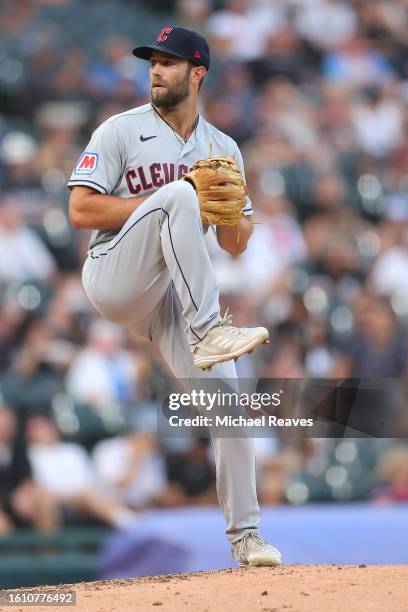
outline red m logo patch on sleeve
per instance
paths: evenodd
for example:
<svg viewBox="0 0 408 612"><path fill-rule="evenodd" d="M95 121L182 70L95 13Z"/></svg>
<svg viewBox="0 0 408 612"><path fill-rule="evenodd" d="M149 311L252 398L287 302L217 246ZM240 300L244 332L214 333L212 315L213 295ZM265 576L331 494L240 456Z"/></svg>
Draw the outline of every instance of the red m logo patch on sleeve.
<svg viewBox="0 0 408 612"><path fill-rule="evenodd" d="M80 175L93 173L96 169L98 164L98 154L89 152L84 152L81 156L76 166L75 173Z"/></svg>

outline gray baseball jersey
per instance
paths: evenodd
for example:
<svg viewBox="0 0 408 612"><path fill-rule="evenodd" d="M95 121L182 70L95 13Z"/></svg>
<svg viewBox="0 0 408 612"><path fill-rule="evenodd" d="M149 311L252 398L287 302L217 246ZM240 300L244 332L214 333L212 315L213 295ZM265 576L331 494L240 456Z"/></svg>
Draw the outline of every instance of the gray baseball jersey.
<svg viewBox="0 0 408 612"><path fill-rule="evenodd" d="M148 195L164 185L179 179L189 171L197 160L218 155L229 155L234 158L245 177L242 156L235 141L209 123L200 115L195 129L188 140L184 141L160 115L152 105L149 103L109 118L95 130L87 147L80 157L68 183L69 188L78 185L88 186L103 194L110 194L125 198ZM119 231L103 231L92 232L89 248L110 241ZM248 197L244 209L244 215L252 215L252 203Z"/></svg>
<svg viewBox="0 0 408 612"><path fill-rule="evenodd" d="M178 180L200 159L215 155L231 155L243 170L242 157L235 142L200 117L194 131L186 142L164 121L150 103L108 119L94 133L89 144L79 159L68 186L86 185L103 194L112 194L125 198L144 195L150 196L136 208L119 231L93 231L90 247L82 272L82 281L86 293L98 312L105 318L128 328L131 334L148 338L156 345L176 376L188 384L192 380L214 376L222 380L236 381L237 377L234 361L216 364L210 374L195 367L190 345L204 338L209 329L220 321L219 293L204 236L195 189L188 182ZM227 525L226 535L233 543L248 533L258 531L259 509L256 492L254 442L243 434L233 438L218 437L210 426L216 452L217 492ZM249 198L243 208L246 215L253 213Z"/></svg>

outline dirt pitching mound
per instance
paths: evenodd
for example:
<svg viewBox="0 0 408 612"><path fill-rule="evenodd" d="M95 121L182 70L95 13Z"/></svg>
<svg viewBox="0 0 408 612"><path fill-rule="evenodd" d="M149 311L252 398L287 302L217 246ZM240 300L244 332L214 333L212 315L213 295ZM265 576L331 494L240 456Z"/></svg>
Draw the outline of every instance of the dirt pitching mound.
<svg viewBox="0 0 408 612"><path fill-rule="evenodd" d="M393 611L407 611L408 602L408 565L369 566L305 565L296 564L273 568L227 569L222 571L172 575L65 585L64 590L74 590L76 594L75 612L124 612L137 610L148 611L179 612L183 610L193 610L197 612L243 611L248 612L327 612L346 610L350 612ZM59 612L73 608L48 606L35 609ZM43 587L34 590L54 589L57 587ZM10 608L0 607L6 612Z"/></svg>

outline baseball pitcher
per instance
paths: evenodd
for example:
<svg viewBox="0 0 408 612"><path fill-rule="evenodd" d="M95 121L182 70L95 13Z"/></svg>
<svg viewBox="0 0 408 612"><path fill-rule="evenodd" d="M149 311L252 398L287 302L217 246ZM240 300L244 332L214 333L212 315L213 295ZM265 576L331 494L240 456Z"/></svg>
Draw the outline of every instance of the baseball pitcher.
<svg viewBox="0 0 408 612"><path fill-rule="evenodd" d="M209 48L205 39L194 31L179 27L164 27L153 45L134 48L134 56L150 61L151 102L109 118L95 130L86 149L80 157L68 183L70 190L70 219L75 228L93 230L82 274L83 286L94 307L104 317L155 343L177 378L184 379L215 376L222 379L237 379L234 360L269 340L266 328L236 328L231 323L231 315L220 315L219 294L205 240L205 232L210 224L215 225L218 244L231 254L238 255L245 250L253 228L250 222L252 206L246 190L242 156L235 142L206 121L198 112L198 94L210 64ZM250 438L223 438L212 435L215 448L218 498L227 524L226 534L232 546L232 556L241 565L280 565L282 554L259 536L259 509L256 492L254 443Z"/></svg>

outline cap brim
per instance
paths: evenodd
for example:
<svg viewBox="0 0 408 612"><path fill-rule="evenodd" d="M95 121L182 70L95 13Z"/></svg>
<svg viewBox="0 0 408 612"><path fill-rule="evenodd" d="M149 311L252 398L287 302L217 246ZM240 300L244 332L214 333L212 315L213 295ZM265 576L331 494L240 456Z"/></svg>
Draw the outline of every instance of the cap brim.
<svg viewBox="0 0 408 612"><path fill-rule="evenodd" d="M184 56L180 54L174 52L172 49L168 48L164 45L153 45L149 46L144 46L136 47L132 52L135 56L142 59L149 60L153 51L158 51L166 54L184 59L189 59Z"/></svg>

